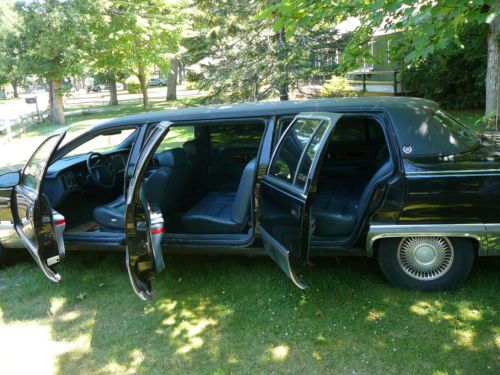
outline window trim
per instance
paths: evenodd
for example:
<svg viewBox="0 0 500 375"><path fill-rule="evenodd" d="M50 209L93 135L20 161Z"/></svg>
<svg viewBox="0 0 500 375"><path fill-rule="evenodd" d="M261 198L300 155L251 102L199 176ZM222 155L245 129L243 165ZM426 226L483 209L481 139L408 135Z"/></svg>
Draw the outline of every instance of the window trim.
<svg viewBox="0 0 500 375"><path fill-rule="evenodd" d="M300 195L305 197L305 193L309 187L311 179L311 172L316 168L318 160L317 154L315 155L308 173L306 184L305 184L303 189L296 187L294 183L298 169L304 153L307 151L307 148L319 129L323 122L328 122L327 127L332 126L331 118L324 116L319 113L317 114L313 112L307 112L302 115L300 113L296 115L285 131L281 136L277 144L274 149L265 175L275 181L280 181L282 186L287 186ZM316 119L321 120L308 141L307 145L302 152L297 165L292 182L288 182L271 175L270 172L286 136L291 130L296 121L303 118L310 119ZM322 147L324 147L325 139L322 139ZM343 115L345 114L339 112L334 112Z"/></svg>

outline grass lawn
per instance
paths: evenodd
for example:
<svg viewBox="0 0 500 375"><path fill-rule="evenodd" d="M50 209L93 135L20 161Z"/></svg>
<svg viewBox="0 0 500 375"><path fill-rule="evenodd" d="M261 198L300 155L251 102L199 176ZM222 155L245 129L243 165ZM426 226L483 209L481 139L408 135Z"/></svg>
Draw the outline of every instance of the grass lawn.
<svg viewBox="0 0 500 375"><path fill-rule="evenodd" d="M130 374L260 374L264 373L325 374L500 374L500 277L500 258L484 258L477 261L469 280L455 292L425 293L394 288L385 281L374 260L357 258L315 259L304 275L311 287L305 291L297 290L268 258L166 256L167 270L154 280L155 300L146 304L132 293L124 263L124 254L69 253L59 269L63 279L59 284L49 283L28 257L0 271L0 374ZM121 106L111 111L72 118L72 127L85 129L96 121L138 111L142 108ZM466 121L474 117L469 111L457 114ZM42 127L37 129L35 137L45 134Z"/></svg>

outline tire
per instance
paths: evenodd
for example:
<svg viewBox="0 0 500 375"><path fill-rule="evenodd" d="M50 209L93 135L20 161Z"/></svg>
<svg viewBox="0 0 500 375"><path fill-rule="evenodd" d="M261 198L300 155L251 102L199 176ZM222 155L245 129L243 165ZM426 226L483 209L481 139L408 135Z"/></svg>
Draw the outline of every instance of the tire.
<svg viewBox="0 0 500 375"><path fill-rule="evenodd" d="M12 264L16 261L20 259L23 253L18 249L7 249L0 245L0 269Z"/></svg>
<svg viewBox="0 0 500 375"><path fill-rule="evenodd" d="M380 240L377 255L377 259L382 272L391 283L404 288L426 291L433 291L446 290L455 288L467 278L472 268L474 260L474 249L472 240L464 238L430 237L407 237L405 238L395 238Z"/></svg>

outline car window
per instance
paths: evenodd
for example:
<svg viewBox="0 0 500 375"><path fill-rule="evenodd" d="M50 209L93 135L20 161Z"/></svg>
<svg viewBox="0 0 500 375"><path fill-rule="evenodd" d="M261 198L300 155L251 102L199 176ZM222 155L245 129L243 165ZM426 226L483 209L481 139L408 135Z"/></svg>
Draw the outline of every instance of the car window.
<svg viewBox="0 0 500 375"><path fill-rule="evenodd" d="M466 148L471 147L477 144L479 140L478 136L470 129L443 111L437 110L434 115L434 119L437 121L451 133L449 139L450 143L457 147L460 145Z"/></svg>
<svg viewBox="0 0 500 375"><path fill-rule="evenodd" d="M310 139L321 122L319 119L308 119L298 118L289 128L285 134L270 168L269 175L276 177L287 182L292 182L295 171L297 168L300 158Z"/></svg>
<svg viewBox="0 0 500 375"><path fill-rule="evenodd" d="M353 118L344 118L338 123L333 132L332 137L332 141L342 142L357 141L366 141L367 137L366 126L363 119Z"/></svg>
<svg viewBox="0 0 500 375"><path fill-rule="evenodd" d="M312 165L312 163L318 151L323 137L327 128L327 122L322 122L318 130L315 134L312 140L308 146L306 151L303 157L296 177L295 186L300 189L304 189L306 184L308 175Z"/></svg>
<svg viewBox="0 0 500 375"><path fill-rule="evenodd" d="M103 133L98 135L77 147L65 155L66 157L70 156L74 156L88 154L92 152L96 152L103 153L111 151L119 147L127 138L136 136L137 130L136 128L130 128L132 129L115 130L111 133Z"/></svg>
<svg viewBox="0 0 500 375"><path fill-rule="evenodd" d="M257 123L253 124L225 125L214 125L209 127L211 144L212 148L217 148L228 147L232 148L237 147L253 147L258 148L260 144L263 132L265 127L264 123Z"/></svg>
<svg viewBox="0 0 500 375"><path fill-rule="evenodd" d="M46 164L50 156L50 154L59 140L59 137L55 136L54 137L47 139L33 155L32 157L26 165L21 178L21 185L28 187L32 189L37 190L42 178L43 173L45 169Z"/></svg>
<svg viewBox="0 0 500 375"><path fill-rule="evenodd" d="M167 134L158 147L155 153L157 153L174 148L178 147L182 147L185 142L195 139L195 130L194 126L178 126L176 127L172 127Z"/></svg>

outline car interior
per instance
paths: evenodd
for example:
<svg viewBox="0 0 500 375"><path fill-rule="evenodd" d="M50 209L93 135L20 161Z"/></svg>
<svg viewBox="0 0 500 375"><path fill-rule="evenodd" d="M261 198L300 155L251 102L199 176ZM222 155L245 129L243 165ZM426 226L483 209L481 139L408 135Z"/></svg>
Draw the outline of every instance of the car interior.
<svg viewBox="0 0 500 375"><path fill-rule="evenodd" d="M251 208L257 164L257 157L265 128L265 123L261 121L240 123L228 123L173 127L159 146L149 165L142 188L152 207L162 211L165 222L166 235L198 236L203 235L240 235L249 233L251 229ZM376 183L393 169L383 129L377 121L367 116L344 116L337 124L329 140L319 174L317 192L311 209L314 225L313 238L320 239L336 238L350 235L361 216L364 203L371 197ZM135 135L131 133L115 147L96 156L102 168L107 165L115 171L113 188L104 188L94 185L86 173L87 165L83 160L61 175L62 184L71 191L62 197L54 192L60 182L46 181L44 191L51 199L54 208L66 217L66 232L123 232L125 209L123 186L125 166ZM281 132L291 123L285 118L281 123ZM92 157L87 153L83 158L90 161Z"/></svg>
<svg viewBox="0 0 500 375"><path fill-rule="evenodd" d="M394 169L383 130L379 123L372 118L354 117L343 117L339 122L334 130L330 140L320 169L316 196L312 206L312 215L315 220L313 236L317 238L326 238L348 236L353 232L355 225L362 216L364 205L369 202L376 184Z"/></svg>
<svg viewBox="0 0 500 375"><path fill-rule="evenodd" d="M394 168L382 126L373 117L358 115L344 115L336 125L328 141L325 154L320 166L316 192L311 208L312 226L312 240L316 242L341 239L346 238L352 234L356 224L362 216L365 205L370 202L374 189L381 179L391 173ZM292 119L282 120L281 133L289 125Z"/></svg>
<svg viewBox="0 0 500 375"><path fill-rule="evenodd" d="M256 159L266 124L260 120L251 122L173 127L159 146L148 167L142 188L148 201L154 209L159 209L163 214L167 234L183 233L188 235L211 234L245 234L249 231L251 201L256 170ZM113 187L106 189L90 180L87 163L79 160L62 173L58 179L45 179L44 192L50 197L54 208L66 217L66 232L123 232L125 209L123 186L125 163L114 169L115 173ZM132 140L96 157L100 163L92 162L103 167L117 159L126 161L132 145ZM57 188L61 179L65 188L72 186L79 186L66 194L60 194ZM79 157L70 155L57 162ZM101 171L101 181L105 174ZM86 156L91 159L90 151Z"/></svg>

